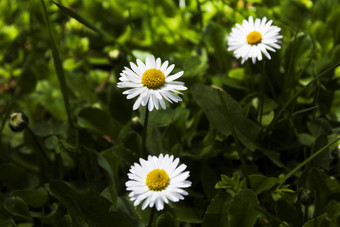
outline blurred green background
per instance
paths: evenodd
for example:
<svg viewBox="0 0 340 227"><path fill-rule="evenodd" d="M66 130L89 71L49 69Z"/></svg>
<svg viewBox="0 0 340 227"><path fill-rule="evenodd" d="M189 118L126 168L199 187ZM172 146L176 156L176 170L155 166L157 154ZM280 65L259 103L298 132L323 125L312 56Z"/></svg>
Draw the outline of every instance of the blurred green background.
<svg viewBox="0 0 340 227"><path fill-rule="evenodd" d="M0 0L0 226L146 226L151 210L142 211L129 201L125 187L129 167L140 158L145 108L132 112L133 100L128 100L116 85L120 72L137 58L143 60L149 53L175 64L175 72L185 70L181 79L189 89L184 92L182 103L168 105L166 110L151 111L147 133L146 147L149 154L170 153L180 158L188 167L193 185L188 189L189 195L184 201L171 204L155 216L153 226L340 226L340 172L338 139L340 130L340 69L338 65L340 57L340 5L338 0L255 0L251 1L231 0L102 0L75 0L53 1L31 0ZM273 24L280 27L283 37L280 50L271 53L272 59L253 64L249 61L242 65L227 49L227 36L235 25L251 15L255 18L266 17L273 20ZM19 133L12 132L8 126L9 114L17 111L25 112L30 119L29 128ZM247 184L238 151L244 155L251 185ZM300 198L306 188L315 197L307 202Z"/></svg>

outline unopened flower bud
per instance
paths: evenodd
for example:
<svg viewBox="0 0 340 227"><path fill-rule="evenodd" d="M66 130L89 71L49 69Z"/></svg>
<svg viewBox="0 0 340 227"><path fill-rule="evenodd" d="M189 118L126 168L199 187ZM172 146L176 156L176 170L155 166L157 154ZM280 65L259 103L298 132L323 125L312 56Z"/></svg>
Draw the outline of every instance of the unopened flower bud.
<svg viewBox="0 0 340 227"><path fill-rule="evenodd" d="M130 125L131 129L137 132L141 132L143 130L143 126L141 122L139 117L133 117L131 120Z"/></svg>
<svg viewBox="0 0 340 227"><path fill-rule="evenodd" d="M9 119L9 126L13 132L19 132L27 128L29 121L28 117L23 113L21 112L13 112L15 113L11 113Z"/></svg>
<svg viewBox="0 0 340 227"><path fill-rule="evenodd" d="M302 189L301 189L298 196L299 202L301 202L303 205L308 206L314 203L315 197L315 193L314 191L309 189L304 188Z"/></svg>

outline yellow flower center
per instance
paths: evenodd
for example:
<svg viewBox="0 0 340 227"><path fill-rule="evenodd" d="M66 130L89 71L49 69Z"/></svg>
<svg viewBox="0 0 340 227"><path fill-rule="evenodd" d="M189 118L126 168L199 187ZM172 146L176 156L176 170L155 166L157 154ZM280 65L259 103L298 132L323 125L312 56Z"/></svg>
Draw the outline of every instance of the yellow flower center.
<svg viewBox="0 0 340 227"><path fill-rule="evenodd" d="M155 191L160 191L164 189L168 186L170 179L167 173L164 169L155 169L148 173L148 174L146 178L146 184L150 190Z"/></svg>
<svg viewBox="0 0 340 227"><path fill-rule="evenodd" d="M260 43L262 39L262 36L260 32L257 31L253 31L249 33L246 38L247 38L247 40L248 44L253 45Z"/></svg>
<svg viewBox="0 0 340 227"><path fill-rule="evenodd" d="M164 74L161 70L153 68L154 69L149 69L144 72L142 78L142 84L148 88L155 89L156 89L162 86L165 82L165 78Z"/></svg>

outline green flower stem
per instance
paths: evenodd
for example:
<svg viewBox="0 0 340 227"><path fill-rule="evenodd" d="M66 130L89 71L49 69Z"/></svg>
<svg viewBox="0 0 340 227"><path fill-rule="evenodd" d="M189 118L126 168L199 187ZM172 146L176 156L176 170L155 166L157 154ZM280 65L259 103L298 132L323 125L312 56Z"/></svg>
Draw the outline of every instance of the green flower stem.
<svg viewBox="0 0 340 227"><path fill-rule="evenodd" d="M311 155L297 166L282 178L279 182L279 184L277 188L281 187L286 181L288 179L293 175L300 169L305 165L311 161L320 154L328 148L335 143L340 140L340 137L337 138L333 140L325 146L322 148L318 150L318 151Z"/></svg>
<svg viewBox="0 0 340 227"><path fill-rule="evenodd" d="M260 110L259 115L260 113L259 120L260 125L262 125L262 119L264 103L265 85L265 62L263 62L261 69L261 89L260 106Z"/></svg>
<svg viewBox="0 0 340 227"><path fill-rule="evenodd" d="M67 86L61 59L55 42L53 36L53 31L52 31L50 23L48 14L44 0L41 0L42 5L47 26L50 38L50 42L53 60L57 77L60 85L60 88L63 99L64 104L68 120L70 126L75 126L75 123L71 113L71 109L69 101L68 89Z"/></svg>
<svg viewBox="0 0 340 227"><path fill-rule="evenodd" d="M46 163L50 163L50 160L46 154L38 139L30 127L27 127L26 130L29 135L33 138L34 142L38 149L36 150L39 151L39 154L45 162ZM43 165L42 167L44 167Z"/></svg>
<svg viewBox="0 0 340 227"><path fill-rule="evenodd" d="M309 205L304 205L304 222L306 223L308 220L308 211Z"/></svg>
<svg viewBox="0 0 340 227"><path fill-rule="evenodd" d="M253 206L253 208L261 213L265 216L269 218L278 223L282 223L283 221L278 217L277 217L269 212L265 209L258 205L259 206Z"/></svg>
<svg viewBox="0 0 340 227"><path fill-rule="evenodd" d="M146 105L146 110L145 112L143 129L142 138L142 152L141 156L144 157L144 156L146 157L147 156L146 151L146 144L147 128L148 124L149 112L148 108Z"/></svg>
<svg viewBox="0 0 340 227"><path fill-rule="evenodd" d="M155 213L155 207L153 207L151 211L150 217L148 223L147 227L152 227L152 225Z"/></svg>
<svg viewBox="0 0 340 227"><path fill-rule="evenodd" d="M36 147L36 150L35 150L40 157L38 159L38 163L40 170L40 174L41 180L46 180L46 178L44 170L48 166L50 165L50 160L46 154L45 151L40 143L40 142L30 127L28 127L24 130L26 130L26 134L27 132L33 140L34 143Z"/></svg>
<svg viewBox="0 0 340 227"><path fill-rule="evenodd" d="M251 189L251 184L249 178L248 170L245 158L242 152L242 147L240 141L239 141L237 136L236 131L232 123L231 116L230 118L230 113L222 95L222 92L218 91L217 92L218 94L221 102L224 109L227 122L227 123L229 126L233 137L235 141L237 146L237 150L241 163L243 172L246 178L247 187L250 189Z"/></svg>

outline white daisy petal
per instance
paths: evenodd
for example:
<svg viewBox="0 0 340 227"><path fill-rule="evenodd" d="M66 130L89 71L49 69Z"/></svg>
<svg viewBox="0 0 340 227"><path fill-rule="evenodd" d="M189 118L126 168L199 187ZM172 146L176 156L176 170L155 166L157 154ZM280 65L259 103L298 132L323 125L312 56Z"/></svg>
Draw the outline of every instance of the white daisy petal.
<svg viewBox="0 0 340 227"><path fill-rule="evenodd" d="M135 102L133 106L133 110L135 110L139 108L142 100L142 98L140 95Z"/></svg>
<svg viewBox="0 0 340 227"><path fill-rule="evenodd" d="M168 61L165 61L162 65L160 69L163 73L165 70L166 70L169 63Z"/></svg>
<svg viewBox="0 0 340 227"><path fill-rule="evenodd" d="M137 89L132 93L128 95L127 94L127 99L130 99L135 97L139 95L145 91L145 88L139 88L141 89Z"/></svg>
<svg viewBox="0 0 340 227"><path fill-rule="evenodd" d="M256 17L255 21L251 15L247 20L243 20L242 25L236 24L227 38L228 42L228 51L233 51L236 58L241 58L241 64L243 64L246 60L251 59L254 64L257 60L261 61L263 59L262 54L271 60L271 58L267 50L275 52L275 49L281 49L279 44L282 37L279 33L281 29L277 26L272 26L272 20L267 21L266 17L260 19Z"/></svg>
<svg viewBox="0 0 340 227"><path fill-rule="evenodd" d="M146 69L146 67L144 63L139 59L137 59L137 64L141 72L142 70L144 72Z"/></svg>
<svg viewBox="0 0 340 227"><path fill-rule="evenodd" d="M187 188L191 186L191 182L187 180L190 174L188 171L183 172L187 165L182 164L178 167L179 160L177 157L176 159L172 156L160 154L159 156L148 156L147 160L139 158L139 163L135 163L130 169L128 175L129 179L125 184L128 191L132 191L128 195L135 206L142 204L142 211L146 208L155 206L158 211L163 210L164 208L164 203L168 203L169 201L176 202L183 199L188 193L182 188ZM153 93L149 99L157 99ZM144 176L143 180L141 176Z"/></svg>
<svg viewBox="0 0 340 227"><path fill-rule="evenodd" d="M138 75L142 75L144 73L140 71L139 67L136 66L138 65L136 65L132 62L130 62L131 69Z"/></svg>
<svg viewBox="0 0 340 227"><path fill-rule="evenodd" d="M155 68L156 64L155 63L155 59L153 55L149 55L151 56L146 57L146 67L147 69L154 68Z"/></svg>
<svg viewBox="0 0 340 227"><path fill-rule="evenodd" d="M161 59L159 58L156 59L156 64L155 68L158 69L160 69L161 65Z"/></svg>
<svg viewBox="0 0 340 227"><path fill-rule="evenodd" d="M175 102L182 101L182 100L178 95L174 94L173 93L169 91L165 91L164 94L166 94L169 98Z"/></svg>
<svg viewBox="0 0 340 227"><path fill-rule="evenodd" d="M184 71L180 71L182 72L179 72L171 76L168 76L166 79L167 82L173 81L173 80L177 79L183 75Z"/></svg>
<svg viewBox="0 0 340 227"><path fill-rule="evenodd" d="M120 73L119 82L117 83L117 87L122 88L129 88L122 94L127 95L127 99L137 98L133 106L133 110L137 110L141 106L146 106L150 112L154 109L158 110L160 106L164 109L166 109L165 99L169 103L183 101L177 94L182 94L180 90L187 90L187 87L184 86L184 82L178 81L174 81L184 74L183 70L170 76L169 75L175 67L174 63L168 67L169 63L167 60L162 65L161 58L154 59L156 58L152 55L146 57L145 63L138 59L137 59L136 63L130 62L130 68L124 67L124 70Z"/></svg>
<svg viewBox="0 0 340 227"><path fill-rule="evenodd" d="M153 110L154 106L152 95L150 95L150 97L148 99L148 110L151 111Z"/></svg>
<svg viewBox="0 0 340 227"><path fill-rule="evenodd" d="M164 110L166 109L166 105L163 99L159 99L159 102L161 106Z"/></svg>
<svg viewBox="0 0 340 227"><path fill-rule="evenodd" d="M154 105L157 110L159 109L159 105L158 100L155 94L154 93L151 97L153 100Z"/></svg>
<svg viewBox="0 0 340 227"><path fill-rule="evenodd" d="M175 66L174 64L173 64L169 66L164 73L165 77L166 77L171 73Z"/></svg>
<svg viewBox="0 0 340 227"><path fill-rule="evenodd" d="M162 198L157 198L156 203L156 208L158 211L163 210L164 206L164 204Z"/></svg>

